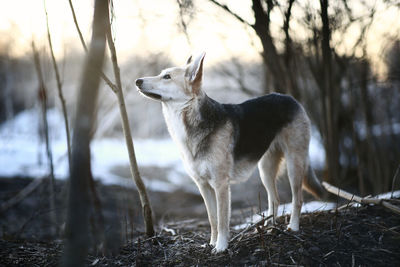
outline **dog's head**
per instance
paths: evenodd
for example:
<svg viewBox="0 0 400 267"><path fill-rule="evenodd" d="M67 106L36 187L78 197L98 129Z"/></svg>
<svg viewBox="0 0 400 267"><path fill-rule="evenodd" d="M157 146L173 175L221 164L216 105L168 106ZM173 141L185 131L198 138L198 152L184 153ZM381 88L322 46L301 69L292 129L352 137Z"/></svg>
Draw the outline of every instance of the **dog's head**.
<svg viewBox="0 0 400 267"><path fill-rule="evenodd" d="M203 64L205 53L202 53L193 60L191 56L184 67L176 67L165 69L157 76L140 78L136 80L136 85L140 93L149 98L164 102L186 102L202 94L201 86L203 70Z"/></svg>

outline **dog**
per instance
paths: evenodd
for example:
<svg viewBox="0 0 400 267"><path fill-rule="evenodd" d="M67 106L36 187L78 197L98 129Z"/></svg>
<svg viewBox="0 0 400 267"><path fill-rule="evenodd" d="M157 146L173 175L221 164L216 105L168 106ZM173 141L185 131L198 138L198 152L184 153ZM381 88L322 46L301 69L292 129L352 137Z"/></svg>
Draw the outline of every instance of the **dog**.
<svg viewBox="0 0 400 267"><path fill-rule="evenodd" d="M283 94L273 93L246 101L240 104L221 104L209 97L202 89L204 52L194 59L190 57L184 66L164 69L158 76L139 78L135 82L139 92L146 97L161 102L163 113L170 135L179 148L186 171L196 184L204 200L211 229L210 245L213 246L213 254L227 250L229 240L230 206L230 183L247 180L258 165L261 181L268 192L268 223L274 223L279 203L275 180L284 158L285 159L292 195L292 212L287 230L299 231L299 220L302 204L302 187L317 197L322 197L324 190L309 164L308 150L310 139L310 121L303 107L293 97Z"/></svg>

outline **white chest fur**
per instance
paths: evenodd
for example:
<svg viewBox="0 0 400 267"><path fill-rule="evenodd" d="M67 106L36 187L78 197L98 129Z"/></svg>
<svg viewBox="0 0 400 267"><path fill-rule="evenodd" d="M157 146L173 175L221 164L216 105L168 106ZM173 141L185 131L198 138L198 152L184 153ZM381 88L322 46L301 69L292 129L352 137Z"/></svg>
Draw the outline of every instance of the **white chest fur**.
<svg viewBox="0 0 400 267"><path fill-rule="evenodd" d="M194 156L195 154L192 147L185 128L182 117L182 106L176 106L168 105L163 103L163 112L169 132L173 140L178 147L186 170L191 177L196 180L201 178L205 176L203 165L201 160L196 160Z"/></svg>

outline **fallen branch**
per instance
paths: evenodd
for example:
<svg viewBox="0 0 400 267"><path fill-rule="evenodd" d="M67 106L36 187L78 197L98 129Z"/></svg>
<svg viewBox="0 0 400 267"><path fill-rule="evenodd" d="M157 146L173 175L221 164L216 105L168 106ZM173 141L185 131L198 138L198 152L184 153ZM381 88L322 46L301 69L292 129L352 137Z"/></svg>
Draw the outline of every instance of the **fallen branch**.
<svg viewBox="0 0 400 267"><path fill-rule="evenodd" d="M381 205L386 208L395 213L400 215L400 208L394 205L383 199L373 198L365 198L352 194L334 186L326 182L322 182L322 184L325 188L325 189L331 193L348 200L356 202L362 204L370 204Z"/></svg>
<svg viewBox="0 0 400 267"><path fill-rule="evenodd" d="M33 192L45 179L46 178L41 178L39 179L35 179L31 182L14 196L12 198L5 202L1 204L0 209L0 214L6 211L10 208L19 203Z"/></svg>

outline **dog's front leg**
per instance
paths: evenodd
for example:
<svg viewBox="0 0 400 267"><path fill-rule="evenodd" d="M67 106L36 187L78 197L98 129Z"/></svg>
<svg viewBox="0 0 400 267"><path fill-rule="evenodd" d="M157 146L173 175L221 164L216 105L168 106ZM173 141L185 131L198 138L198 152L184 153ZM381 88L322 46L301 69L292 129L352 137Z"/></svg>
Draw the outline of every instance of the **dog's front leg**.
<svg viewBox="0 0 400 267"><path fill-rule="evenodd" d="M204 200L206 207L211 228L211 234L210 245L214 246L215 247L217 240L217 205L216 194L214 190L209 184L208 182L204 182L200 183L197 183L200 192Z"/></svg>
<svg viewBox="0 0 400 267"><path fill-rule="evenodd" d="M229 182L227 181L217 185L215 189L216 193L217 204L218 230L218 234L217 239L216 246L213 251L215 253L221 252L227 249L228 245L229 237L229 233L230 211L230 189Z"/></svg>

